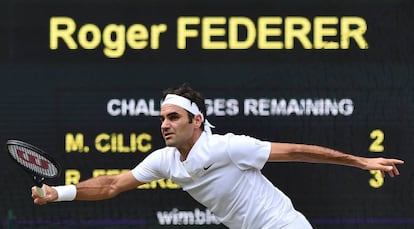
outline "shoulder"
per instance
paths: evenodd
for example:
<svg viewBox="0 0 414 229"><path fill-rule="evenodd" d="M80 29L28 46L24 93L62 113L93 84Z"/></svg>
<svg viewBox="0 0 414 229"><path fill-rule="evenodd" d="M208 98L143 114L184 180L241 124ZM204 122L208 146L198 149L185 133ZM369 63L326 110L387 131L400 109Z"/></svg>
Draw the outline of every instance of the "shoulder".
<svg viewBox="0 0 414 229"><path fill-rule="evenodd" d="M249 136L245 135L239 135L232 133L227 133L223 135L218 134L214 134L207 137L206 143L212 148L215 149L217 148L224 149L229 152L234 151L241 151L244 149L242 148L250 149L253 147L261 146L266 145L267 147L270 143L271 142L261 140L254 137Z"/></svg>
<svg viewBox="0 0 414 229"><path fill-rule="evenodd" d="M227 147L229 142L235 135L232 133L228 133L223 135L222 134L218 134L208 135L205 141L206 144L213 148L220 148Z"/></svg>
<svg viewBox="0 0 414 229"><path fill-rule="evenodd" d="M227 152L233 163L237 165L240 169L244 170L252 168L258 169L262 169L268 158L270 153L271 146L271 142L267 141L260 140L256 138L244 135L229 135L227 145Z"/></svg>
<svg viewBox="0 0 414 229"><path fill-rule="evenodd" d="M231 145L236 144L234 145L255 144L260 144L267 141L265 141L246 135L239 135L232 133L228 133L224 135L218 135L222 137L218 137L219 141L223 142L224 141Z"/></svg>
<svg viewBox="0 0 414 229"><path fill-rule="evenodd" d="M136 179L142 182L149 182L158 179L167 177L166 174L169 169L171 165L170 165L174 159L175 148L169 147L165 147L160 149L156 150L151 153L142 161L134 168L132 169L132 173Z"/></svg>
<svg viewBox="0 0 414 229"><path fill-rule="evenodd" d="M160 162L167 160L167 161L171 159L172 156L173 158L176 150L176 148L172 147L165 147L156 150L150 153L144 160L156 160Z"/></svg>

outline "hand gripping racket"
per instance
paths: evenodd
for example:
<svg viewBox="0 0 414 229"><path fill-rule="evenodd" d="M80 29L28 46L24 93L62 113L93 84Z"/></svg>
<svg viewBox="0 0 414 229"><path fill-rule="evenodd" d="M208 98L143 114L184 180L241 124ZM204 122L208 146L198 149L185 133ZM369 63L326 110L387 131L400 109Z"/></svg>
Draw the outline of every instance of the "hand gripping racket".
<svg viewBox="0 0 414 229"><path fill-rule="evenodd" d="M33 178L34 182L37 187L37 192L40 197L44 197L46 193L42 186L45 179L54 178L59 176L61 169L60 165L49 155L40 149L34 146L24 142L17 140L8 140L6 143L6 148L12 158L16 162L26 170Z"/></svg>

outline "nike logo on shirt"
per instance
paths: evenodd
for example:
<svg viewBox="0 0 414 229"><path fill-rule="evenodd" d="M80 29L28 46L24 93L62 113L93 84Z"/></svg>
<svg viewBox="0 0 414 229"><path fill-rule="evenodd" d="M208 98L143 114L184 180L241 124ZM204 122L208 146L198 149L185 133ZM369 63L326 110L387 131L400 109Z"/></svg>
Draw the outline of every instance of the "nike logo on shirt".
<svg viewBox="0 0 414 229"><path fill-rule="evenodd" d="M204 170L208 170L213 164L208 165L210 166L204 167L203 168Z"/></svg>

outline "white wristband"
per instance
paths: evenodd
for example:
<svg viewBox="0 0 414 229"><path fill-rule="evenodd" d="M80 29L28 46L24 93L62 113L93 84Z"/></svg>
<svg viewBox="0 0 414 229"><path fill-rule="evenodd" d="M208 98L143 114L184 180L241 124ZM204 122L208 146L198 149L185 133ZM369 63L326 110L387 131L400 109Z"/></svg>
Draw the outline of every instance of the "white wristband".
<svg viewBox="0 0 414 229"><path fill-rule="evenodd" d="M66 185L64 186L53 186L53 188L57 191L58 195L58 197L55 201L55 202L64 201L71 201L75 199L77 191L75 185Z"/></svg>

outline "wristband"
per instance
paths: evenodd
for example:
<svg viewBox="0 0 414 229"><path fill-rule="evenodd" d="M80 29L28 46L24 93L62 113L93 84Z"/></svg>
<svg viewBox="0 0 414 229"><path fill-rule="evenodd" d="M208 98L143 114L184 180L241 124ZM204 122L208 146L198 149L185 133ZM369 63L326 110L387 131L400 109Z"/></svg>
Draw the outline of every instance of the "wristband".
<svg viewBox="0 0 414 229"><path fill-rule="evenodd" d="M71 201L75 199L77 191L75 185L65 185L63 186L53 186L53 188L57 191L58 195L58 197L55 201L55 202L64 201Z"/></svg>

